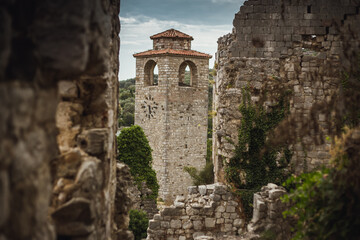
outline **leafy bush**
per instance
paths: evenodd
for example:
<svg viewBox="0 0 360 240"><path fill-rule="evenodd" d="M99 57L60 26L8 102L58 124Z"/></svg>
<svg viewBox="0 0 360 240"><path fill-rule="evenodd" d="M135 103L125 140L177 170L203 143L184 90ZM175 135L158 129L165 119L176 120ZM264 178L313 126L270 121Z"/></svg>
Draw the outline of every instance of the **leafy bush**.
<svg viewBox="0 0 360 240"><path fill-rule="evenodd" d="M235 147L235 156L225 165L225 177L228 184L241 196L247 219L251 219L252 213L253 193L259 191L261 187L271 182L277 184L281 184L287 177L283 169L287 167L292 155L290 150L285 146L279 147L269 146L267 141L270 131L274 129L280 121L284 118L288 111L288 104L286 100L287 93L280 96L278 103L267 110L261 105L256 105L252 104L248 88L243 90L243 100L240 106L240 111L242 115L241 124L238 137L238 143Z"/></svg>
<svg viewBox="0 0 360 240"><path fill-rule="evenodd" d="M189 174L193 181L193 184L197 186L199 185L203 185L210 184L214 183L214 179L213 164L212 162L207 162L205 166L202 170L198 171L195 167L184 167L184 170L189 173Z"/></svg>
<svg viewBox="0 0 360 240"><path fill-rule="evenodd" d="M359 145L359 138L353 142L349 137L352 131L348 131L348 133L344 134L342 140L337 142L332 152L334 167L329 169L325 168L318 171L303 174L297 177L293 176L285 182L285 186L290 189L290 193L282 197L283 201L292 204L291 208L283 213L284 217L291 216L297 220L295 237L293 239L317 240L354 239L359 239L360 233L360 220L359 216L360 210L360 169L358 149Z"/></svg>
<svg viewBox="0 0 360 240"><path fill-rule="evenodd" d="M126 128L122 129L120 134L117 139L118 149L118 154L117 159L122 162L126 163L130 168L130 172L137 184L139 189L141 188L141 183L146 182L147 187L153 191L149 198L156 199L158 195L159 184L158 186L155 172L152 168L152 160L151 149L148 141L141 127L136 125Z"/></svg>
<svg viewBox="0 0 360 240"><path fill-rule="evenodd" d="M130 216L129 229L133 232L135 239L136 240L140 240L147 237L147 232L148 224L149 220L148 220L146 212L139 210L130 210Z"/></svg>
<svg viewBox="0 0 360 240"><path fill-rule="evenodd" d="M123 122L125 126L130 126L134 124L134 114L133 114L129 112L125 112L125 115L124 113L122 120L123 118Z"/></svg>

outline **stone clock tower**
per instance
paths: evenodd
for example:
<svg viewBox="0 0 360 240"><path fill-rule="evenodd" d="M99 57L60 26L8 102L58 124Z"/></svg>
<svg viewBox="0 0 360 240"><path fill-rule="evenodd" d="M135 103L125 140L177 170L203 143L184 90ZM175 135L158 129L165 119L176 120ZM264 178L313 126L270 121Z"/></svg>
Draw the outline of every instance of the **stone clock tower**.
<svg viewBox="0 0 360 240"><path fill-rule="evenodd" d="M157 178L160 186L159 197L163 199L166 204L171 204L176 195L185 194L188 186L193 185L189 175L183 170L185 166L192 166L200 169L205 167L207 127L208 85L209 63L210 55L191 50L192 37L174 29L171 29L150 37L153 41L153 49L135 54L136 62L136 84L135 107L135 123L143 128L153 150L153 167L157 174ZM158 66L158 79L154 74L154 67Z"/></svg>

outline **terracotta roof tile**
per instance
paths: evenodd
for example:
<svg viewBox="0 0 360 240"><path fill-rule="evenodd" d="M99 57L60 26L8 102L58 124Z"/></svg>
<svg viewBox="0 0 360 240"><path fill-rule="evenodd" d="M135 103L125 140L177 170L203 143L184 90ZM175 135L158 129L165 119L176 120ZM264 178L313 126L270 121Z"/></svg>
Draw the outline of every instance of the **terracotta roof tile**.
<svg viewBox="0 0 360 240"><path fill-rule="evenodd" d="M180 38L189 39L193 40L193 37L191 36L174 29L170 29L165 31L154 35L150 37L150 39L165 38Z"/></svg>
<svg viewBox="0 0 360 240"><path fill-rule="evenodd" d="M138 53L133 55L135 57L143 57L157 55L167 55L165 54L173 55L177 55L190 56L208 58L212 58L212 56L208 54L192 50L184 50L166 49L163 49L159 50L150 50L143 52Z"/></svg>

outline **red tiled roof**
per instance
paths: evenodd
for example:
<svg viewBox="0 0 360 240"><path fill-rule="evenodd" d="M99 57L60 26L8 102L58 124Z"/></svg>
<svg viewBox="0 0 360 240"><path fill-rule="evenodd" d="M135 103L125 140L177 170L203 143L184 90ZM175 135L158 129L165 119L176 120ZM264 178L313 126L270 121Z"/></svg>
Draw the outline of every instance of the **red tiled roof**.
<svg viewBox="0 0 360 240"><path fill-rule="evenodd" d="M162 49L160 50L150 50L143 52L138 53L133 55L135 57L143 57L157 55L167 55L165 54L175 55L190 56L208 58L212 58L212 56L208 54L192 50L184 50L166 49Z"/></svg>
<svg viewBox="0 0 360 240"><path fill-rule="evenodd" d="M174 29L170 29L165 31L154 35L150 37L150 39L165 38L182 38L189 39L193 40L193 37L191 36Z"/></svg>

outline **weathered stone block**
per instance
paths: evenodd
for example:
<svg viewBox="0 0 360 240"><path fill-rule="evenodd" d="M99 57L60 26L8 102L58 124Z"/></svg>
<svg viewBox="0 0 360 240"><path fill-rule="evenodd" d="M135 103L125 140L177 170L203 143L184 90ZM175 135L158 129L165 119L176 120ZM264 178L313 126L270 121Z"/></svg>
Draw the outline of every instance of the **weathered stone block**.
<svg viewBox="0 0 360 240"><path fill-rule="evenodd" d="M78 88L75 82L71 81L61 81L58 83L59 93L60 97L67 98L77 98L78 96Z"/></svg>
<svg viewBox="0 0 360 240"><path fill-rule="evenodd" d="M182 223L181 220L171 220L170 223L170 227L174 229L180 229L182 227Z"/></svg>
<svg viewBox="0 0 360 240"><path fill-rule="evenodd" d="M238 227L236 228L241 227L242 227L244 223L245 222L241 219L235 219L233 223L234 227Z"/></svg>
<svg viewBox="0 0 360 240"><path fill-rule="evenodd" d="M162 216L177 216L181 215L181 209L176 208L172 207L166 207L161 213Z"/></svg>
<svg viewBox="0 0 360 240"><path fill-rule="evenodd" d="M193 221L193 225L195 230L200 230L204 227L204 223L202 221L196 220L197 221Z"/></svg>
<svg viewBox="0 0 360 240"><path fill-rule="evenodd" d="M192 205L191 203L191 207L195 209L199 209L203 208L203 204L197 203L193 203Z"/></svg>
<svg viewBox="0 0 360 240"><path fill-rule="evenodd" d="M220 206L218 207L217 207L215 211L218 212L222 213L226 211L224 210L226 210L224 206Z"/></svg>
<svg viewBox="0 0 360 240"><path fill-rule="evenodd" d="M205 195L207 191L207 189L206 185L202 185L198 186L199 193L202 195Z"/></svg>
<svg viewBox="0 0 360 240"><path fill-rule="evenodd" d="M107 129L101 129L103 128L99 129L84 130L78 137L77 140L78 144L82 150L83 149L86 152L92 155L98 155L104 153L107 147L108 131Z"/></svg>
<svg viewBox="0 0 360 240"><path fill-rule="evenodd" d="M188 189L188 193L191 194L197 194L198 193L198 189L197 186L189 186Z"/></svg>
<svg viewBox="0 0 360 240"><path fill-rule="evenodd" d="M222 217L226 219L230 218L230 213L228 213L224 212L223 214L222 212Z"/></svg>
<svg viewBox="0 0 360 240"><path fill-rule="evenodd" d="M278 199L278 198L286 193L286 191L281 189L273 189L269 191L269 198L272 200Z"/></svg>
<svg viewBox="0 0 360 240"><path fill-rule="evenodd" d="M216 219L214 218L205 218L205 227L208 228L213 228L215 227Z"/></svg>
<svg viewBox="0 0 360 240"><path fill-rule="evenodd" d="M163 222L156 220L150 220L149 223L149 229L154 230L160 229L160 227L164 224L162 223L166 223L167 222ZM164 227L165 228L167 225Z"/></svg>
<svg viewBox="0 0 360 240"><path fill-rule="evenodd" d="M155 214L153 218L155 220L160 220L161 221L163 219L160 214Z"/></svg>
<svg viewBox="0 0 360 240"><path fill-rule="evenodd" d="M176 208L184 208L185 204L186 203L180 202L176 202L175 200L174 205Z"/></svg>
<svg viewBox="0 0 360 240"><path fill-rule="evenodd" d="M235 212L235 207L233 206L227 206L226 208L226 212L232 213Z"/></svg>
<svg viewBox="0 0 360 240"><path fill-rule="evenodd" d="M0 171L0 213L1 211L0 218L0 226L4 226L3 225L6 221L8 217L10 208L10 186L7 172L3 171Z"/></svg>
<svg viewBox="0 0 360 240"><path fill-rule="evenodd" d="M190 229L194 226L193 225L192 221L188 220L184 222L183 225L183 229Z"/></svg>

